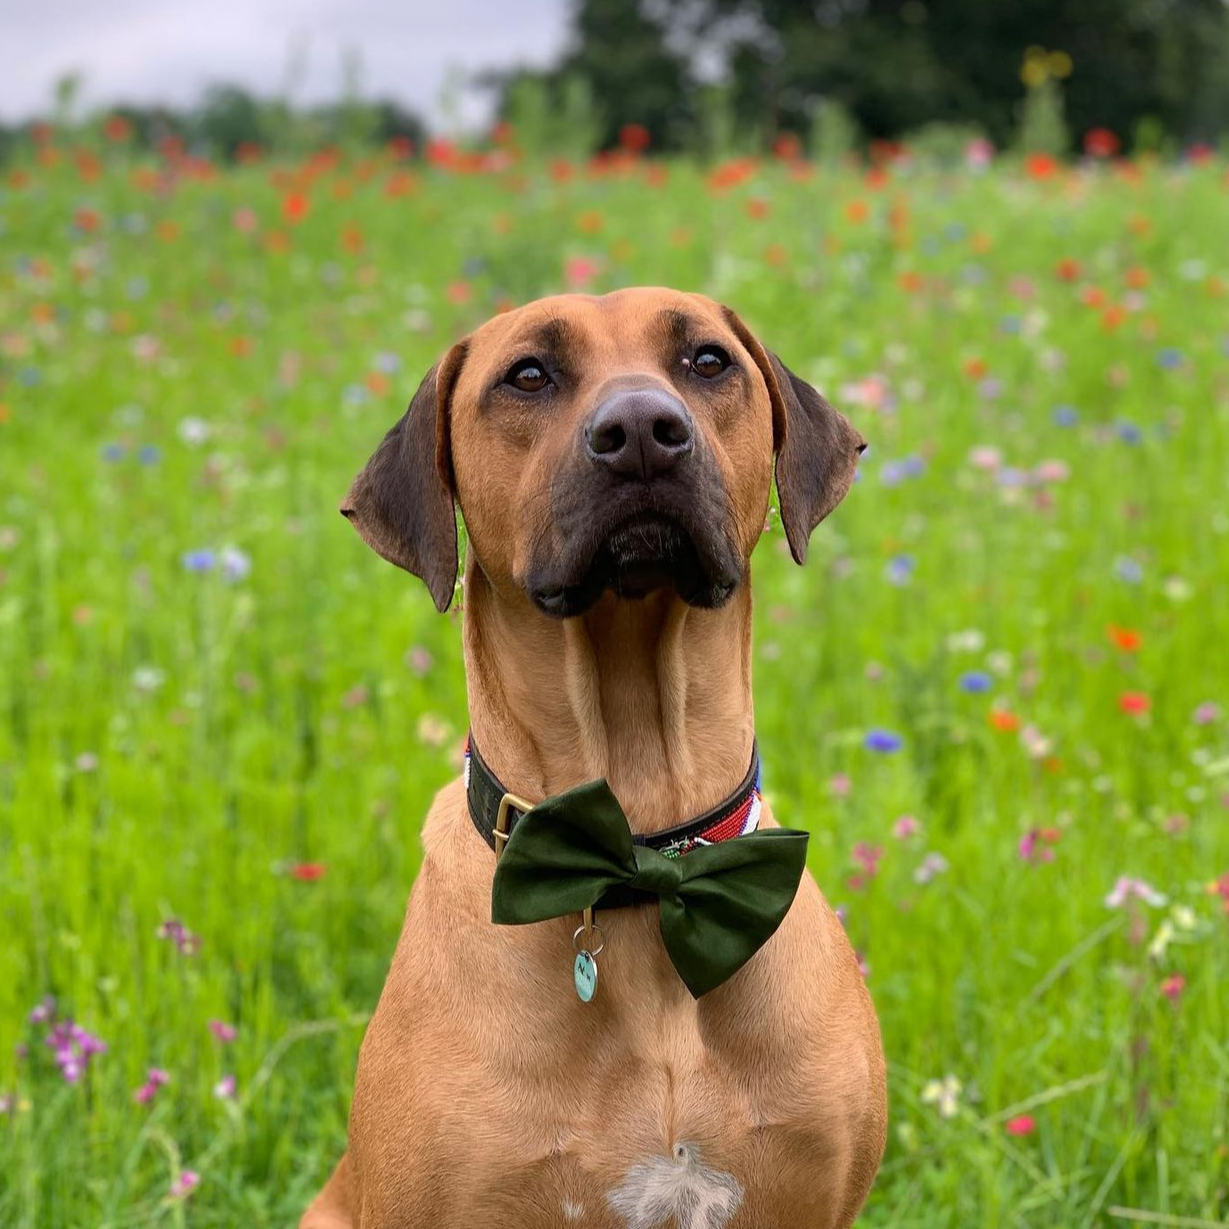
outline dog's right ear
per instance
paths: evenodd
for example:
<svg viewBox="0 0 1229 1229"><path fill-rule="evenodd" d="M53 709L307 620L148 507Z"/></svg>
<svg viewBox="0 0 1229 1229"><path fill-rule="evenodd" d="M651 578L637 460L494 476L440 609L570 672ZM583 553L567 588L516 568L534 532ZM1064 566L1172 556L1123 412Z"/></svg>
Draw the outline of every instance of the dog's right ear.
<svg viewBox="0 0 1229 1229"><path fill-rule="evenodd" d="M339 511L350 520L366 543L385 559L424 580L439 611L446 611L454 594L458 570L457 534L449 437L449 411L451 395L465 358L466 344L461 341L426 375L403 417L394 425L353 483Z"/></svg>

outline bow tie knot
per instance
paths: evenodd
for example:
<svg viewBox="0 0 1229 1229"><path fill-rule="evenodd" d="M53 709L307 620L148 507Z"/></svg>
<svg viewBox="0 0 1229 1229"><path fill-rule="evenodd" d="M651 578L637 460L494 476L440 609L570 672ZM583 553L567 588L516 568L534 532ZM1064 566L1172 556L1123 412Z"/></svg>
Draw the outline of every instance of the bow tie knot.
<svg viewBox="0 0 1229 1229"><path fill-rule="evenodd" d="M630 890L658 897L662 938L669 958L693 995L698 998L731 977L775 932L791 906L804 868L808 833L781 829L762 830L698 847L672 857L634 842L627 818L605 781L600 779L547 799L524 814L513 828L497 864L492 887L492 921L502 924L530 923L603 907L603 898Z"/></svg>
<svg viewBox="0 0 1229 1229"><path fill-rule="evenodd" d="M662 897L672 897L677 895L683 882L683 869L680 856L669 857L659 851L641 846L634 846L636 873L627 883L630 888Z"/></svg>

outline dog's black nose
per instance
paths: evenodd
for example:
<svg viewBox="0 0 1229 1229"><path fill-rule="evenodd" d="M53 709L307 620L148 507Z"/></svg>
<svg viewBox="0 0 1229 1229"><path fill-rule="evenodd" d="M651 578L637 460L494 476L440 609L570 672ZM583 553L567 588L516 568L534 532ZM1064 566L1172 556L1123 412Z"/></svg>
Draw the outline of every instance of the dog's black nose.
<svg viewBox="0 0 1229 1229"><path fill-rule="evenodd" d="M685 406L665 390L650 388L615 392L598 406L585 427L586 449L592 462L624 477L648 480L668 473L694 448L693 422Z"/></svg>

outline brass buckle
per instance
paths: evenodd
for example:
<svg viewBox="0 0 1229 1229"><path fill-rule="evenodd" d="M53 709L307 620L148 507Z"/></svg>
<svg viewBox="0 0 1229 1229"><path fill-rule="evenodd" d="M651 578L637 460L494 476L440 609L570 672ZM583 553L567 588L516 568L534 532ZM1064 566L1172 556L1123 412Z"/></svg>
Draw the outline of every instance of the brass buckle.
<svg viewBox="0 0 1229 1229"><path fill-rule="evenodd" d="M493 838L495 842L495 852L497 862L509 838L510 812L512 808L518 809L523 815L533 808L533 804L509 792L504 792L499 804Z"/></svg>

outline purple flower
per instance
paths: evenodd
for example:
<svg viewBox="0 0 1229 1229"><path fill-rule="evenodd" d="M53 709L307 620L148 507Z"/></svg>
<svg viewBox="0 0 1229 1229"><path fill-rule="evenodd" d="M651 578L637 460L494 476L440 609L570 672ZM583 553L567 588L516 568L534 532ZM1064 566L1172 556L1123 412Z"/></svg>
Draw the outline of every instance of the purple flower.
<svg viewBox="0 0 1229 1229"><path fill-rule="evenodd" d="M200 947L199 937L189 931L178 919L170 918L161 922L156 932L157 937L172 941L181 955L190 956L196 954Z"/></svg>
<svg viewBox="0 0 1229 1229"><path fill-rule="evenodd" d="M44 1041L54 1051L54 1057L63 1078L69 1083L75 1083L87 1069L90 1061L94 1056L105 1052L107 1048L103 1041L69 1019L65 1019L54 1024Z"/></svg>
<svg viewBox="0 0 1229 1229"><path fill-rule="evenodd" d="M984 694L993 689L993 680L989 673L975 670L966 672L960 676L959 685L962 690L971 694Z"/></svg>
<svg viewBox="0 0 1229 1229"><path fill-rule="evenodd" d="M214 567L216 562L215 552L207 548L186 551L181 558L182 565L188 571L196 573L203 573L211 571Z"/></svg>
<svg viewBox="0 0 1229 1229"><path fill-rule="evenodd" d="M219 1042L226 1044L234 1041L237 1035L237 1030L235 1026L217 1019L211 1019L208 1023L208 1029Z"/></svg>
<svg viewBox="0 0 1229 1229"><path fill-rule="evenodd" d="M1216 702L1208 701L1198 705L1193 714L1193 719L1197 725L1205 725L1214 723L1221 715L1221 708Z"/></svg>
<svg viewBox="0 0 1229 1229"><path fill-rule="evenodd" d="M864 742L865 747L869 750L882 753L891 753L900 749L903 745L903 739L898 735L889 731L877 728L869 731L866 736Z"/></svg>

